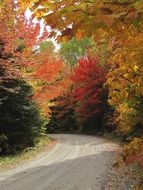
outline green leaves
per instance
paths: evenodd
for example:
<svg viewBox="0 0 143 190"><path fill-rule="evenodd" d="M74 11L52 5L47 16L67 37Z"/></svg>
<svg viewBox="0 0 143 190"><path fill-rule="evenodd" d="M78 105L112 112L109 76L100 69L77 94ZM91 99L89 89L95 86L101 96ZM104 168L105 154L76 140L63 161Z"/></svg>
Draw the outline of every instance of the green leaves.
<svg viewBox="0 0 143 190"><path fill-rule="evenodd" d="M66 42L61 44L60 53L64 60L67 65L72 69L77 65L77 62L79 58L83 57L89 53L88 51L90 50L94 52L95 54L96 49L96 45L92 38L85 38L77 40L78 39L73 38L68 42Z"/></svg>

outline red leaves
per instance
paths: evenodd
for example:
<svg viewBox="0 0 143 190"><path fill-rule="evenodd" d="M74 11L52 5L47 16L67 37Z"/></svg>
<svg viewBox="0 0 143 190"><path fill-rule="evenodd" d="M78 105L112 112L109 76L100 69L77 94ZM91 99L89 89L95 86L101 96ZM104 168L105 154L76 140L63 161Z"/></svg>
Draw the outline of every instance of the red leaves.
<svg viewBox="0 0 143 190"><path fill-rule="evenodd" d="M85 119L96 116L101 112L105 103L104 100L104 96L105 94L103 89L103 85L106 79L106 72L104 68L100 65L98 63L96 59L91 57L86 57L79 60L79 66L75 69L75 73L73 74L72 79L75 84L74 92L73 95L75 100L78 101L76 112L79 116L81 119Z"/></svg>

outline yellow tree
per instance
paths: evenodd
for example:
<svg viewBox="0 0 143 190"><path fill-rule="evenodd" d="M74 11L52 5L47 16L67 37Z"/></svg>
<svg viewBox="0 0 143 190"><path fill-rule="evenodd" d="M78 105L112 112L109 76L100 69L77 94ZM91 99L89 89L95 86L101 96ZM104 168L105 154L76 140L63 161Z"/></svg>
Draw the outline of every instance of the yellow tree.
<svg viewBox="0 0 143 190"><path fill-rule="evenodd" d="M142 0L132 0L134 1L126 0L89 0L85 0L81 1L77 0L54 0L56 1L50 0L47 1L43 0L24 0L20 2L22 7L26 6L30 7L36 17L40 19L43 18L45 22L50 26L52 30L51 35L56 37L57 31L61 32L62 36L66 36L68 38L72 38L70 37L79 33L83 35L89 36L94 35L96 30L99 28L105 28L106 26L110 27L114 25L116 22L120 22L124 21L128 23L133 20L142 18L143 8Z"/></svg>
<svg viewBox="0 0 143 190"><path fill-rule="evenodd" d="M110 57L110 61L111 69L108 75L107 83L109 87L109 103L116 108L117 115L116 116L116 120L123 131L127 132L134 129L135 126L139 128L140 125L143 126L143 117L142 113L143 109L142 102L143 104L143 77L142 79L143 71L142 65L143 51L142 45L143 41L143 32L139 31L132 25L128 28L126 27L122 28L122 32L118 36L118 40L113 46L113 42L110 47L112 49L112 53ZM114 46L118 46L114 49L113 51Z"/></svg>

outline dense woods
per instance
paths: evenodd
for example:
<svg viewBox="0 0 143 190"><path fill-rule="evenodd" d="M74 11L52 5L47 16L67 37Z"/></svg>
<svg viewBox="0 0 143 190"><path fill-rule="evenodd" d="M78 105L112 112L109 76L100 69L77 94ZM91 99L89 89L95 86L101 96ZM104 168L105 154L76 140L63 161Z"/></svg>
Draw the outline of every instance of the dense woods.
<svg viewBox="0 0 143 190"><path fill-rule="evenodd" d="M75 0L67 1L63 0L51 1L38 0L20 1L5 0L0 2L0 107L0 155L13 154L30 146L34 146L38 139L47 132L63 132L77 133L82 132L94 134L101 134L108 133L121 139L126 143L125 148L125 159L127 163L131 163L135 161L142 167L143 165L143 58L143 0L137 0L130 1L126 0L79 1ZM60 46L60 50L55 50L54 44L49 40L53 37ZM31 10L32 15L29 20L25 15L27 7ZM32 21L35 18L44 20L45 24L40 27L39 22ZM50 26L50 30L47 29L46 25Z"/></svg>

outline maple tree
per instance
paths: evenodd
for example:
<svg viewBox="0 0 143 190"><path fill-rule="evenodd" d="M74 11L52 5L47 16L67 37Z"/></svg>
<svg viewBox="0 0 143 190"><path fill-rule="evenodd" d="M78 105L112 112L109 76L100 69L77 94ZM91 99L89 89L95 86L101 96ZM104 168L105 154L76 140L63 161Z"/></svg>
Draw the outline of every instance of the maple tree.
<svg viewBox="0 0 143 190"><path fill-rule="evenodd" d="M50 113L50 109L48 105L50 105L50 101L58 96L64 91L64 87L62 82L63 76L62 78L63 69L63 65L62 61L58 60L50 60L47 58L45 58L43 64L39 64L39 62L35 65L34 64L35 70L36 71L32 73L32 76L31 85L33 85L35 92L33 96L33 99L37 102L41 109L43 114L49 115ZM41 60L37 60L39 61Z"/></svg>
<svg viewBox="0 0 143 190"><path fill-rule="evenodd" d="M133 26L128 29L124 30L125 36L120 37L117 42L119 47L121 48L116 49L116 54L114 54L110 60L111 70L108 75L108 78L107 83L109 86L109 103L114 106L115 106L117 113L116 118L119 125L122 129L122 130L127 132L134 129L135 125L137 127L136 130L142 127L142 88L143 90L142 83L142 57L142 50L141 46L142 40L142 32L138 32L138 30Z"/></svg>
<svg viewBox="0 0 143 190"><path fill-rule="evenodd" d="M7 25L11 20L10 14L5 20L6 14L1 14L4 16L6 27L3 26L3 21L1 24L4 31L1 31L1 35L2 37L4 32L8 37L3 39L8 41L7 45L5 48L6 51L12 52L12 61L13 59L12 69L8 69L11 67L10 62L7 66L8 70L12 70L17 73L20 77L28 82L32 86L34 90L32 98L36 101L42 111L43 114L47 114L51 111L48 107L49 100L57 96L61 92L62 88L60 84L60 77L59 75L62 70L62 60L61 62L57 56L51 51L54 50L54 46L52 46L46 41L45 40L48 34L46 27L43 27L43 31L41 35L40 23L33 23L33 19L31 18L27 20L25 17L24 13L18 13L13 10L13 4L11 0L10 7L5 6L7 12L11 11L13 15L13 21L10 25L12 30L9 30L9 25ZM59 88L56 87L59 83ZM15 5L18 6L18 4ZM49 48L48 45L49 44Z"/></svg>
<svg viewBox="0 0 143 190"><path fill-rule="evenodd" d="M80 122L81 123L88 122L88 128L91 122L92 124L91 128L95 126L94 125L98 123L98 126L95 127L100 127L104 114L105 113L107 108L107 104L106 99L107 101L107 95L106 91L103 87L103 83L104 84L106 80L106 76L107 72L104 67L101 66L96 59L97 58L89 57L84 57L86 58L81 58L79 61L79 65L75 70L74 75L73 73L72 79L74 83L74 87L73 96L74 100L77 102L76 105L75 112L77 117Z"/></svg>
<svg viewBox="0 0 143 190"><path fill-rule="evenodd" d="M51 36L56 36L58 30L62 35L69 39L73 36L76 36L79 32L79 35L89 36L94 35L95 31L99 28L111 27L117 23L122 23L122 21L128 23L132 22L133 19L137 21L142 19L143 11L142 0L132 0L134 1L125 0L121 1L119 0L113 1L115 0L85 0L81 1L75 0L68 1L64 0L49 1L39 0L32 0L26 1L26 0L21 2L22 7L26 6L30 7L36 17L40 19L43 18L44 20L52 29Z"/></svg>
<svg viewBox="0 0 143 190"><path fill-rule="evenodd" d="M28 20L25 19L25 17L24 13L18 14L18 11L14 11L18 5L16 4L11 0L7 0L7 1L1 3L1 8L0 15L1 13L0 25L1 29L0 33L1 47L1 67L5 68L6 71L9 72L9 77L14 77L12 76L24 78L24 76L26 69L31 67L31 65L35 63L34 57L35 47L38 46L43 37L45 39L46 31L44 32L42 36L38 38L40 34L40 27L39 23L35 24L33 24L32 19ZM9 13L8 15L6 14Z"/></svg>
<svg viewBox="0 0 143 190"><path fill-rule="evenodd" d="M113 119L114 123L119 127L117 129L123 132L130 139L130 143L125 147L126 157L127 163L138 162L142 166L143 159L142 154L142 149L143 143L142 139L143 131L143 122L142 117L143 109L142 105L143 101L142 96L143 98L143 85L142 87L143 81L142 76L143 72L142 67L142 58L143 54L142 43L143 36L142 29L142 23L141 21L137 27L132 24L129 27L124 24L121 28L117 28L117 31L113 30L110 34L114 36L114 40L112 39L109 44L110 53L110 57L108 61L111 67L111 68L107 77L107 83L109 90L109 98L108 103L115 108L115 113Z"/></svg>

